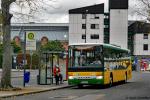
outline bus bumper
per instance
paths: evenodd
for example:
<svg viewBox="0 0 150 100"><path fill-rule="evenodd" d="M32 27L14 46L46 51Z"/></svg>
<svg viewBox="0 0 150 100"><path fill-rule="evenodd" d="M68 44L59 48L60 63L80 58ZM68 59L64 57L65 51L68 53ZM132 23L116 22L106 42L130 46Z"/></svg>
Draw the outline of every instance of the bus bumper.
<svg viewBox="0 0 150 100"><path fill-rule="evenodd" d="M104 79L68 79L68 84L71 85L77 85L81 84L86 85L103 85L104 83Z"/></svg>

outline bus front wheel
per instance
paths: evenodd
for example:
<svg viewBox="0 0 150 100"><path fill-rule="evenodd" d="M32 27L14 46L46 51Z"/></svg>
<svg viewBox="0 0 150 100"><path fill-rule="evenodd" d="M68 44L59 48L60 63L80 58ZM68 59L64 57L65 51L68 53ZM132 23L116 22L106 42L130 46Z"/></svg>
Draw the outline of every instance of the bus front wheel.
<svg viewBox="0 0 150 100"><path fill-rule="evenodd" d="M127 73L125 73L124 83L127 83Z"/></svg>
<svg viewBox="0 0 150 100"><path fill-rule="evenodd" d="M78 88L83 88L83 86L84 85L80 84L79 83Z"/></svg>

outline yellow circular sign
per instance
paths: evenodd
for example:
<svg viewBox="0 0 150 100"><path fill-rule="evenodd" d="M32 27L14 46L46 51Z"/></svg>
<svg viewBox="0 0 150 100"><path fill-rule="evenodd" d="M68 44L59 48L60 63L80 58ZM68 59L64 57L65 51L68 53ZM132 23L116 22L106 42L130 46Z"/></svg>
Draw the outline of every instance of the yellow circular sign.
<svg viewBox="0 0 150 100"><path fill-rule="evenodd" d="M28 33L28 39L33 40L34 38L34 33Z"/></svg>

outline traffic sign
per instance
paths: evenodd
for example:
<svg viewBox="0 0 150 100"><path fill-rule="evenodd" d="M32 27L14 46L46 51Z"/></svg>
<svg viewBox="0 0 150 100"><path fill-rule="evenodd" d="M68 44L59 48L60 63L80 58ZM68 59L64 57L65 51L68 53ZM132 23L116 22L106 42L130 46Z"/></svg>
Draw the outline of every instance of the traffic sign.
<svg viewBox="0 0 150 100"><path fill-rule="evenodd" d="M36 34L33 32L30 32L26 33L26 50L36 50Z"/></svg>

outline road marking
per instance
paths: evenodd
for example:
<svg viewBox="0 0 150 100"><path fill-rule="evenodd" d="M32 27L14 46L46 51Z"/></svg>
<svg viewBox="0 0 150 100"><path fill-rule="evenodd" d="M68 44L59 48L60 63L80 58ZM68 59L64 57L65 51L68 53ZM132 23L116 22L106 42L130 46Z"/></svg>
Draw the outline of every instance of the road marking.
<svg viewBox="0 0 150 100"><path fill-rule="evenodd" d="M78 98L72 99L75 100L103 100L104 98L102 97L106 96L104 94L94 95L90 94L92 95L86 95Z"/></svg>
<svg viewBox="0 0 150 100"><path fill-rule="evenodd" d="M76 96L56 96L54 97L50 97L50 99L56 99L69 100L73 100L73 99L78 97Z"/></svg>

